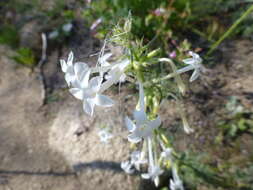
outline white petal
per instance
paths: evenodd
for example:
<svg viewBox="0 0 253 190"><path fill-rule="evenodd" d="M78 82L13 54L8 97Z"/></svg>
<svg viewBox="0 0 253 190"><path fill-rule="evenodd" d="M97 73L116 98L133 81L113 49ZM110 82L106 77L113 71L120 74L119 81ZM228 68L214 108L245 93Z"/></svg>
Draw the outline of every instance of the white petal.
<svg viewBox="0 0 253 190"><path fill-rule="evenodd" d="M94 109L95 104L94 103L92 99L87 99L83 101L83 108L85 112L86 113L91 116L93 115Z"/></svg>
<svg viewBox="0 0 253 190"><path fill-rule="evenodd" d="M133 132L134 131L136 127L132 120L131 120L127 117L125 117L125 122L127 129L131 132Z"/></svg>
<svg viewBox="0 0 253 190"><path fill-rule="evenodd" d="M131 174L134 172L134 168L133 170L132 165L129 161L125 161L121 163L121 167L126 173Z"/></svg>
<svg viewBox="0 0 253 190"><path fill-rule="evenodd" d="M78 88L72 88L69 90L72 95L76 98L82 100L83 98L83 90Z"/></svg>
<svg viewBox="0 0 253 190"><path fill-rule="evenodd" d="M97 94L95 98L95 104L99 106L108 107L112 106L114 104L113 100L112 100L108 97L104 95L98 94Z"/></svg>
<svg viewBox="0 0 253 190"><path fill-rule="evenodd" d="M194 51L189 51L189 55L193 57L193 59L197 60L200 59L201 59L199 55L198 54L193 52Z"/></svg>
<svg viewBox="0 0 253 190"><path fill-rule="evenodd" d="M196 68L192 65L189 65L187 66L177 70L176 73L180 74L191 70L194 70Z"/></svg>
<svg viewBox="0 0 253 190"><path fill-rule="evenodd" d="M110 76L108 80L103 83L102 84L100 90L99 88L100 92L102 92L106 90L111 87L114 83L115 82L113 77Z"/></svg>
<svg viewBox="0 0 253 190"><path fill-rule="evenodd" d="M73 88L77 88L81 89L81 85L79 80L75 80L71 82L72 89Z"/></svg>
<svg viewBox="0 0 253 190"><path fill-rule="evenodd" d="M117 66L122 72L130 63L131 62L127 59L126 59L121 62L117 64Z"/></svg>
<svg viewBox="0 0 253 190"><path fill-rule="evenodd" d="M68 56L67 64L68 66L72 66L74 56L72 51L71 51Z"/></svg>
<svg viewBox="0 0 253 190"><path fill-rule="evenodd" d="M150 175L147 173L143 174L141 174L141 177L144 179L150 179Z"/></svg>
<svg viewBox="0 0 253 190"><path fill-rule="evenodd" d="M106 63L107 59L109 59L112 55L112 53L107 53L103 55L103 56L98 59L100 60L98 60L102 67L103 66L109 66L110 65L107 61Z"/></svg>
<svg viewBox="0 0 253 190"><path fill-rule="evenodd" d="M88 70L86 71L85 71L81 74L80 79L81 87L83 88L87 88L89 83L90 72L92 71Z"/></svg>
<svg viewBox="0 0 253 190"><path fill-rule="evenodd" d="M86 63L82 62L78 62L74 64L74 71L77 76L81 76L82 73L88 71L89 69L89 67Z"/></svg>
<svg viewBox="0 0 253 190"><path fill-rule="evenodd" d="M185 64L192 65L196 62L195 59L191 58L187 58L187 59L182 60Z"/></svg>
<svg viewBox="0 0 253 190"><path fill-rule="evenodd" d="M154 178L154 182L156 187L158 187L159 183L159 177L158 176Z"/></svg>
<svg viewBox="0 0 253 190"><path fill-rule="evenodd" d="M89 88L91 88L94 92L98 92L100 88L102 81L102 77L98 76L99 77L93 77L89 82Z"/></svg>
<svg viewBox="0 0 253 190"><path fill-rule="evenodd" d="M60 62L61 68L64 73L67 71L67 65L65 61L66 60L61 59Z"/></svg>
<svg viewBox="0 0 253 190"><path fill-rule="evenodd" d="M120 78L119 81L119 82L124 83L126 80L127 75L123 73Z"/></svg>
<svg viewBox="0 0 253 190"><path fill-rule="evenodd" d="M197 69L195 69L190 79L190 82L192 82L198 78L200 74L199 75L199 70Z"/></svg>
<svg viewBox="0 0 253 190"><path fill-rule="evenodd" d="M145 112L143 111L139 111L135 110L133 114L134 118L135 122L136 120L137 125L142 124L147 120L147 116Z"/></svg>
<svg viewBox="0 0 253 190"><path fill-rule="evenodd" d="M128 141L133 143L137 143L141 141L141 137L139 137L134 134L130 134L129 136L128 134Z"/></svg>
<svg viewBox="0 0 253 190"><path fill-rule="evenodd" d="M158 116L156 119L149 122L149 126L153 129L154 129L160 126L161 124L161 118Z"/></svg>
<svg viewBox="0 0 253 190"><path fill-rule="evenodd" d="M75 79L75 76L70 73L66 73L65 75L65 79L69 87L74 80L75 82L76 77Z"/></svg>
<svg viewBox="0 0 253 190"><path fill-rule="evenodd" d="M173 180L171 178L170 181L170 189L173 190L178 190L176 189L177 187Z"/></svg>

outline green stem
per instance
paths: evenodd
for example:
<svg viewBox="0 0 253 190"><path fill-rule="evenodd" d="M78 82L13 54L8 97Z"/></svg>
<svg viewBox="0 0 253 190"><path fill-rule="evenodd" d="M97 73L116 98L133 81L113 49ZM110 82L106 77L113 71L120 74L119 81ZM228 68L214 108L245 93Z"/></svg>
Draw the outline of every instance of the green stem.
<svg viewBox="0 0 253 190"><path fill-rule="evenodd" d="M237 20L236 21L220 38L220 39L213 44L210 49L207 53L207 55L209 55L225 40L230 34L231 36L231 34L240 23L253 11L253 5L251 5L245 13Z"/></svg>

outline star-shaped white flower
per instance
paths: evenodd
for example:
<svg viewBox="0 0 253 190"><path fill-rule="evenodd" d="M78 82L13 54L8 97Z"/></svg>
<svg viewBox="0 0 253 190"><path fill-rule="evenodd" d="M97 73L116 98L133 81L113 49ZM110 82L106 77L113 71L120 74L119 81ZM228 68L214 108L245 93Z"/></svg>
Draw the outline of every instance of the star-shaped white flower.
<svg viewBox="0 0 253 190"><path fill-rule="evenodd" d="M104 143L108 143L111 138L113 138L113 135L107 130L109 129L103 129L99 131L98 134L100 138L100 141Z"/></svg>
<svg viewBox="0 0 253 190"><path fill-rule="evenodd" d="M192 82L198 78L200 76L201 72L205 70L202 64L201 65L202 61L202 58L197 54L191 51L190 50L189 55L193 57L191 58L189 58L182 60L184 63L188 65L188 66L185 67L176 71L178 72L176 73L180 74L186 72L190 70L194 70L193 74L191 75L190 82Z"/></svg>
<svg viewBox="0 0 253 190"><path fill-rule="evenodd" d="M93 77L90 81L89 78L90 72L88 71L83 74L83 78L80 81L78 80L75 88L71 88L70 91L71 94L78 99L82 100L83 102L83 108L85 112L91 116L93 115L95 105L99 106L108 107L112 106L113 105L113 101L108 97L104 95L100 94L100 89L102 81L102 79L100 76L96 77Z"/></svg>
<svg viewBox="0 0 253 190"><path fill-rule="evenodd" d="M163 172L163 170L157 165L156 165L151 166L153 165L149 166L148 171L149 172L141 175L142 177L142 178L146 179L150 179L154 181L155 185L158 186L159 184L159 177Z"/></svg>
<svg viewBox="0 0 253 190"><path fill-rule="evenodd" d="M134 169L133 166L130 161L123 161L125 162L121 162L121 167L127 174L131 174L134 173Z"/></svg>
<svg viewBox="0 0 253 190"><path fill-rule="evenodd" d="M183 184L181 180L178 175L176 168L173 166L172 169L172 173L173 179L170 179L170 189L173 190L184 190Z"/></svg>
<svg viewBox="0 0 253 190"><path fill-rule="evenodd" d="M131 153L131 164L133 164L137 170L140 170L140 165L147 163L147 160L142 158L142 152L138 151L135 151Z"/></svg>
<svg viewBox="0 0 253 190"><path fill-rule="evenodd" d="M163 171L160 167L158 163L155 155L157 155L153 152L152 143L152 139L150 136L148 139L144 139L146 140L144 141L148 143L148 154L149 162L148 173L142 174L142 178L147 179L151 179L155 184L157 187L159 184L159 177L163 172Z"/></svg>
<svg viewBox="0 0 253 190"><path fill-rule="evenodd" d="M112 53L107 53L105 54L98 59L98 63L103 67L111 66L109 65L111 64L107 61L112 55Z"/></svg>
<svg viewBox="0 0 253 190"><path fill-rule="evenodd" d="M69 87L71 83L75 80L75 76L73 64L73 60L74 56L72 51L71 51L68 56L67 63L65 60L61 59L60 62L62 70L65 74L65 79Z"/></svg>
<svg viewBox="0 0 253 190"><path fill-rule="evenodd" d="M119 82L124 82L126 77L125 70L130 63L130 60L126 59L118 63L115 63L111 65L111 69L109 71L106 75L106 77L105 75L106 81L101 88L102 91L106 90L114 84L115 84Z"/></svg>
<svg viewBox="0 0 253 190"><path fill-rule="evenodd" d="M74 64L73 65L73 61L74 57L73 52L70 52L68 57L67 62L64 60L60 60L60 62L62 70L65 74L65 79L69 87L70 86L72 85L74 87L76 84L77 80L80 80L86 72L90 69L88 65L87 64L82 62L78 62Z"/></svg>
<svg viewBox="0 0 253 190"><path fill-rule="evenodd" d="M134 117L135 123L132 121L127 117L125 118L125 122L128 129L131 133L132 134L128 135L128 139L130 142L137 143L141 141L143 137L145 139L146 139L152 136L154 129L158 128L161 124L161 120L159 116L154 120L149 120L145 112L144 93L143 87L141 83L139 83L139 97L140 109L135 111L134 112Z"/></svg>

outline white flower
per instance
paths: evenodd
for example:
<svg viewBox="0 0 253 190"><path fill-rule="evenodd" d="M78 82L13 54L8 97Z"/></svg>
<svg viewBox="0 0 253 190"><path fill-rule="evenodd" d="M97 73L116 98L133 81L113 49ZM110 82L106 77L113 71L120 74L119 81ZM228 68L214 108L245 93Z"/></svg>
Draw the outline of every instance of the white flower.
<svg viewBox="0 0 253 190"><path fill-rule="evenodd" d="M161 125L161 120L159 116L154 120L149 120L145 112L144 93L143 87L141 83L139 83L139 94L140 110L136 110L134 113L134 119L136 123L135 123L132 121L127 117L125 118L125 122L128 129L131 133L132 134L128 135L128 139L130 142L137 143L141 141L143 139L141 138L147 139L147 138L152 136L153 131Z"/></svg>
<svg viewBox="0 0 253 190"><path fill-rule="evenodd" d="M61 59L60 62L62 71L65 73L65 79L69 87L71 83L75 80L75 76L73 64L73 60L74 56L72 51L71 51L68 56L67 63L66 61Z"/></svg>
<svg viewBox="0 0 253 190"><path fill-rule="evenodd" d="M123 161L125 162L121 162L121 167L127 174L131 174L134 173L133 165L128 161Z"/></svg>
<svg viewBox="0 0 253 190"><path fill-rule="evenodd" d="M114 84L118 83L119 82L124 82L126 77L126 75L124 73L126 68L130 63L131 62L127 59L124 60L118 63L116 63L112 65L110 70L106 76L104 77L108 80L105 82L104 83L102 87L101 86L101 91L103 91L107 89Z"/></svg>
<svg viewBox="0 0 253 190"><path fill-rule="evenodd" d="M108 97L101 94L100 93L100 87L102 82L102 78L100 76L92 78L89 82L89 76L90 72L88 70L83 76L81 80L78 80L76 86L78 87L72 88L70 89L70 93L78 99L83 100L83 108L85 112L91 116L93 115L94 107L96 105L98 106L109 107L113 105L113 101L109 98Z"/></svg>
<svg viewBox="0 0 253 190"><path fill-rule="evenodd" d="M137 170L140 170L140 165L143 164L147 163L147 160L142 158L142 152L138 151L134 151L133 153L132 151L131 158L131 164L133 164Z"/></svg>
<svg viewBox="0 0 253 190"><path fill-rule="evenodd" d="M197 79L200 75L203 70L204 72L204 68L202 64L201 65L202 61L202 58L197 54L191 51L189 53L192 58L189 58L182 60L184 63L188 65L189 66L187 66L183 68L178 70L177 72L178 74L186 72L190 70L194 70L194 71L190 79L190 82L192 82Z"/></svg>
<svg viewBox="0 0 253 190"><path fill-rule="evenodd" d="M159 184L159 177L163 172L163 170L157 165L151 166L153 165L149 166L148 171L149 172L141 175L142 177L142 178L146 179L150 179L154 181L155 185L158 186Z"/></svg>
<svg viewBox="0 0 253 190"><path fill-rule="evenodd" d="M98 59L98 64L99 62L102 67L110 66L110 64L107 60L112 56L112 53L107 53L105 54Z"/></svg>
<svg viewBox="0 0 253 190"><path fill-rule="evenodd" d="M159 184L159 177L163 172L163 171L159 166L156 159L154 159L153 155L154 153L152 149L152 138L150 137L146 140L148 143L148 148L149 162L148 173L142 174L142 178L146 179L150 179L154 181L155 185L158 186Z"/></svg>
<svg viewBox="0 0 253 190"><path fill-rule="evenodd" d="M100 141L104 143L108 143L108 142L113 136L107 129L103 129L99 131L98 134L100 138Z"/></svg>
<svg viewBox="0 0 253 190"><path fill-rule="evenodd" d="M127 59L124 60L119 63L115 64L109 72L108 71L107 79L112 81L112 83L123 82L125 81L126 75L124 73L125 69L130 63L131 62Z"/></svg>
<svg viewBox="0 0 253 190"><path fill-rule="evenodd" d="M177 170L173 165L172 169L172 173L173 179L174 180L170 179L170 189L173 190L184 190L183 184L181 180L178 175Z"/></svg>
<svg viewBox="0 0 253 190"><path fill-rule="evenodd" d="M73 87L77 85L77 80L81 80L86 73L89 72L90 68L89 67L86 63L80 62L78 62L73 65L73 61L74 57L73 52L70 52L68 57L67 62L64 60L60 60L60 62L62 70L65 74L65 79L69 87L71 84Z"/></svg>

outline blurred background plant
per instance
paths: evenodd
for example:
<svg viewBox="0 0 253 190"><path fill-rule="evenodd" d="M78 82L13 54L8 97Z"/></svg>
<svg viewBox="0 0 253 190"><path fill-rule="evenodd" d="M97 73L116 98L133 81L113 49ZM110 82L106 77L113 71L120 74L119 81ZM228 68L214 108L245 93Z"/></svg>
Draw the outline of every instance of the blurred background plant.
<svg viewBox="0 0 253 190"><path fill-rule="evenodd" d="M226 114L227 118L223 118L218 124L219 129L220 127L220 132L216 138L216 142L221 143L228 143L232 141L232 142L237 138L244 133L246 133L253 134L253 113L243 107L238 98L234 96L230 96L226 105Z"/></svg>
<svg viewBox="0 0 253 190"><path fill-rule="evenodd" d="M126 1L116 0L70 1L65 1L57 0L53 1L25 0L21 1L17 0L8 0L0 2L1 11L0 22L0 43L8 44L14 47L20 46L20 31L24 25L32 20L36 20L40 25L39 30L47 33L49 39L57 43L52 44L60 44L68 38L75 27L73 25L75 20L81 17L88 27L89 26L93 35L101 39L105 38L111 27L115 25L119 19L127 16L130 10L133 17L133 25L132 33L139 38L143 38L144 44L151 42L153 47L160 47L163 55L171 56L171 58L182 59L190 48L201 53L205 52L228 28L233 23L242 15L252 2L249 0L232 0L234 1L220 0L213 1L205 0L170 0L166 1L162 0L130 0ZM253 27L253 17L249 16L232 34L252 38ZM34 53L38 58L38 50L31 49L36 52Z"/></svg>
<svg viewBox="0 0 253 190"><path fill-rule="evenodd" d="M108 32L108 28L116 23L119 18L128 16L128 12L130 9L133 16L133 28L132 33L140 38L144 38L144 42L149 42L150 40L154 40L154 46L160 46L164 54L174 58L179 58L191 47L195 48L197 52L209 47L209 45L216 41L226 31L230 25L238 19L243 12L247 9L251 2L251 1L232 0L234 1L220 0L213 1L205 0L172 0L168 1L158 0L153 1L145 0L141 0L137 1L133 0L124 1L118 0L103 0L105 1L93 0L83 12L84 19L87 19L90 26L96 20L101 19L101 24L97 26L96 37L104 38ZM235 31L232 35L239 35L247 37L252 37L253 27L252 28L253 18L252 16L246 19Z"/></svg>

